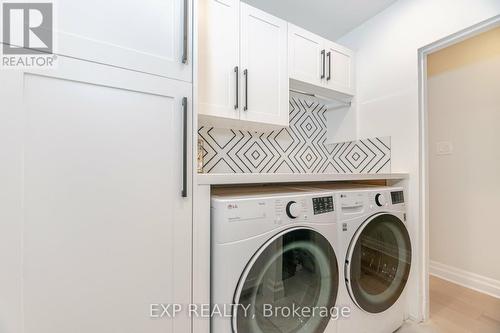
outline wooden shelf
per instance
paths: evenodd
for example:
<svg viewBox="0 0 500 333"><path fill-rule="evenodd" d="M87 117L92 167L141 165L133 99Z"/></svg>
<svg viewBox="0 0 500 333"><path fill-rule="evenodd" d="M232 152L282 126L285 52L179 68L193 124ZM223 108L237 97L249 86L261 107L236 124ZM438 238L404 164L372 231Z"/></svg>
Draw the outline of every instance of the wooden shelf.
<svg viewBox="0 0 500 333"><path fill-rule="evenodd" d="M409 174L405 173L373 174L285 174L258 174L250 173L248 174L199 174L196 176L198 185L219 185L242 184L278 183L314 182L354 181L388 180L404 180L409 178Z"/></svg>

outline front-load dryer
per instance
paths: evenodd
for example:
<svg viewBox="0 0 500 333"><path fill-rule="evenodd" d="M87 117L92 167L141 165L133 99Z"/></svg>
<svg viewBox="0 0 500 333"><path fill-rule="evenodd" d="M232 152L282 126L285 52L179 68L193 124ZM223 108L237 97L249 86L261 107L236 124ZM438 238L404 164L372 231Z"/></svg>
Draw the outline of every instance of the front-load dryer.
<svg viewBox="0 0 500 333"><path fill-rule="evenodd" d="M351 315L347 318L341 318L338 323L338 333L392 333L402 326L406 317L406 302L405 287L409 278L411 265L412 249L409 232L407 227L405 198L403 188L395 187L351 187L343 189L337 185L326 184L318 187L331 191L338 206L339 248L338 255L342 266L340 273L342 281L339 291L338 306L347 306L351 308Z"/></svg>
<svg viewBox="0 0 500 333"><path fill-rule="evenodd" d="M218 309L211 318L211 333L337 333L337 322L331 318L336 303L339 286L339 270L336 251L338 239L334 196L323 191L314 192L282 187L260 187L252 188L217 190L213 193L211 203L212 243L211 282L211 306ZM298 309L310 309L305 312L289 312Z"/></svg>

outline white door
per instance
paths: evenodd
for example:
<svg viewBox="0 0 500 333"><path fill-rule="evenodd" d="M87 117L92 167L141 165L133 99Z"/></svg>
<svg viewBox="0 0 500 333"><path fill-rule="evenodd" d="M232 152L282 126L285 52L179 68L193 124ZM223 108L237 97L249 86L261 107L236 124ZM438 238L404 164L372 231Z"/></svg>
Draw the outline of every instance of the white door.
<svg viewBox="0 0 500 333"><path fill-rule="evenodd" d="M135 1L65 0L57 2L55 16L58 22L57 27L58 33L56 37L57 53L77 58L115 66L190 82L192 81L191 50L191 25L192 0L147 0Z"/></svg>
<svg viewBox="0 0 500 333"><path fill-rule="evenodd" d="M200 115L207 115L232 119L239 119L240 104L238 93L238 78L241 74L241 69L239 65L239 30L240 15L239 10L240 0L205 0L199 2L199 18L198 81L198 98L199 106L198 111Z"/></svg>
<svg viewBox="0 0 500 333"><path fill-rule="evenodd" d="M143 332L190 333L190 319L181 315L173 319L152 320L149 316L151 303L189 303L191 299L191 155L191 84L59 56L58 69L2 73L0 83L4 107L0 123L10 125L1 144L1 151L8 155L2 166L9 174L0 173L4 191L11 194L7 211L8 223L1 224L0 243L10 244L10 252L1 254L0 260L9 267L2 275L1 294L7 297L0 302L3 333L25 332L30 333ZM187 197L181 197L185 168ZM184 123L187 127L187 139L184 147ZM189 163L183 164L184 148ZM4 300L12 307L4 311ZM185 96L187 101L187 109L182 105ZM20 271L23 279L14 279Z"/></svg>
<svg viewBox="0 0 500 333"><path fill-rule="evenodd" d="M332 42L327 42L326 53L327 51L326 60L326 87L349 95L355 95L354 86L353 58L354 56L352 51Z"/></svg>
<svg viewBox="0 0 500 333"><path fill-rule="evenodd" d="M326 74L325 61L326 63L326 51L324 47L324 39L308 31L293 25L289 23L288 27L289 43L289 51L288 55L289 59L289 72L290 78L315 85L323 85Z"/></svg>
<svg viewBox="0 0 500 333"><path fill-rule="evenodd" d="M241 61L242 75L240 79L242 108L240 112L240 118L247 121L284 126L289 126L288 117L289 113L288 106L288 98L289 94L288 85L287 56L287 23L269 14L248 5L241 3Z"/></svg>

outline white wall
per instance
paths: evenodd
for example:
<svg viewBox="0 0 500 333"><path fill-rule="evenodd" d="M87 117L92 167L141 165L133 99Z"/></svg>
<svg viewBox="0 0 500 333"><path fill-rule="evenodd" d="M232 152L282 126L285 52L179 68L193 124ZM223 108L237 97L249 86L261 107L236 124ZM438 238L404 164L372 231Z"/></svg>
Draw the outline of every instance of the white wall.
<svg viewBox="0 0 500 333"><path fill-rule="evenodd" d="M430 241L430 259L434 262L495 280L500 284L500 267L498 256L500 249L498 238L500 234L500 222L496 208L500 202L500 192L498 188L500 181L500 151L497 146L500 141L500 27L493 30L441 51L428 58L429 73L428 88L429 139ZM453 148L450 154L438 154L436 145L440 142L450 142Z"/></svg>
<svg viewBox="0 0 500 333"><path fill-rule="evenodd" d="M360 137L392 136L392 172L411 172L410 188L410 203L409 222L413 225L411 232L415 242L419 232L419 148L418 91L418 49L439 39L499 14L500 10L500 1L496 0L401 0L340 39L338 42L357 51L357 100L358 132ZM418 274L413 274L409 286L411 303L409 309L410 316L420 319L422 315L422 308L417 301L418 295L423 292L417 280Z"/></svg>

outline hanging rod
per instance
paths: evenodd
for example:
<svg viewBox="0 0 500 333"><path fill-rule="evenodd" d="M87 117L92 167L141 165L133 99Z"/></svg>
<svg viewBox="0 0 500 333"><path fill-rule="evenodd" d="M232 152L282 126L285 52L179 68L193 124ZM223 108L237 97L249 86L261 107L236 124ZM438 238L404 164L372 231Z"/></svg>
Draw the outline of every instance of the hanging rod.
<svg viewBox="0 0 500 333"><path fill-rule="evenodd" d="M351 107L352 103L351 101L346 102L342 100L338 99L330 98L315 94L294 89L288 89L292 92L296 93L310 97L316 98L329 101L334 101L341 104L341 105L330 107L326 107L330 110L340 109L339 108Z"/></svg>

